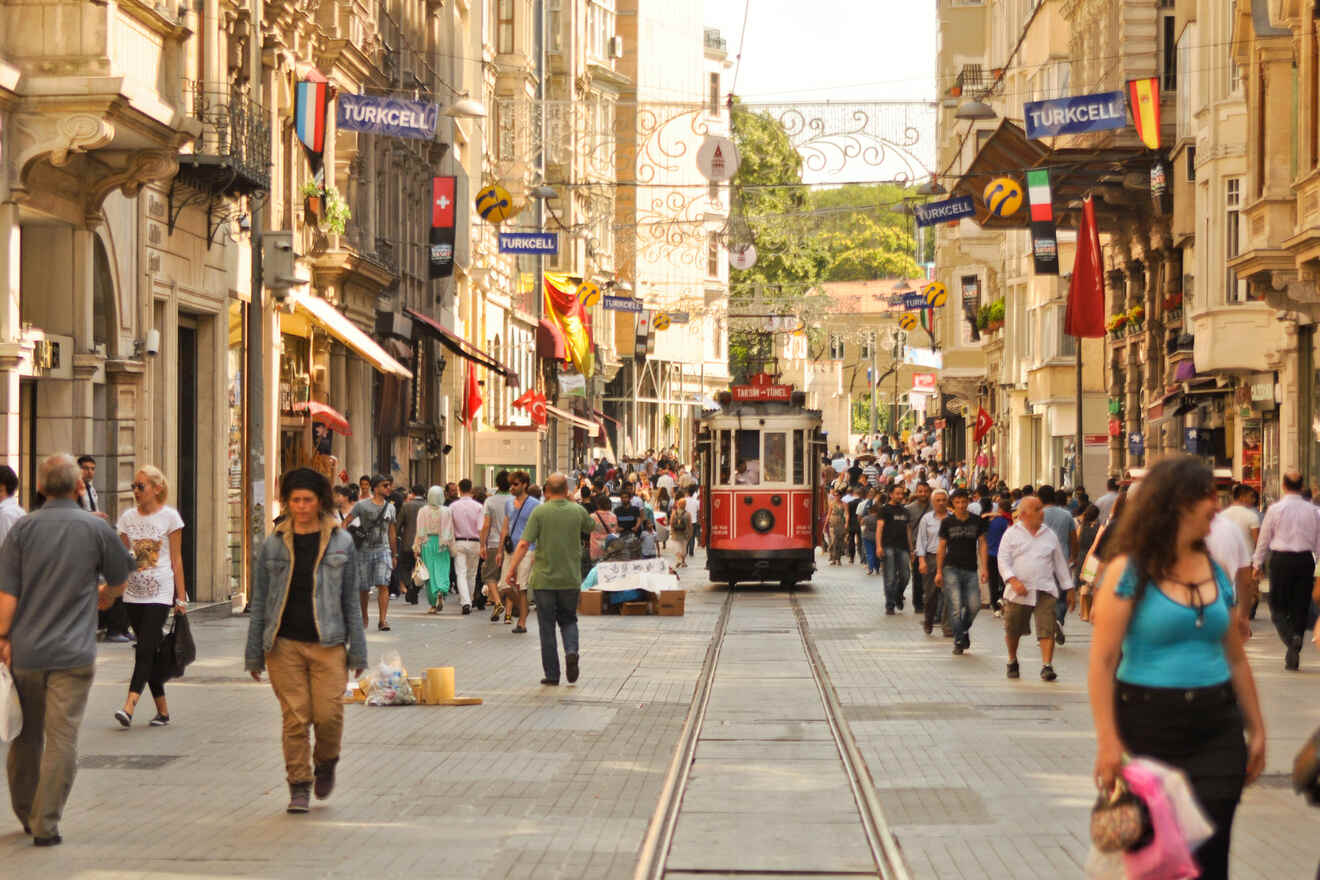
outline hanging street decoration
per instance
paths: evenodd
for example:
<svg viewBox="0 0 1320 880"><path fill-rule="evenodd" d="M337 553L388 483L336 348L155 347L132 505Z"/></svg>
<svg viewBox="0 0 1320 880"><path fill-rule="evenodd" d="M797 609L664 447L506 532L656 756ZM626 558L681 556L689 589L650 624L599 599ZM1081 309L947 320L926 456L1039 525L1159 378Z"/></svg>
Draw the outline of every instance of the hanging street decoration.
<svg viewBox="0 0 1320 880"><path fill-rule="evenodd" d="M696 163L699 170L706 179L713 182L727 182L735 176L740 164L740 157L734 141L728 137L708 134L696 154Z"/></svg>
<svg viewBox="0 0 1320 880"><path fill-rule="evenodd" d="M1035 274L1059 275L1057 239L1052 204L1048 169L1035 169L1027 172L1028 196L1030 207L1030 228Z"/></svg>
<svg viewBox="0 0 1320 880"><path fill-rule="evenodd" d="M559 325L565 339L566 359L584 376L591 376L594 369L593 341L590 319L576 293L576 287L566 274L546 272L544 289L545 315Z"/></svg>
<svg viewBox="0 0 1320 880"><path fill-rule="evenodd" d="M455 207L456 178L452 176L438 176L433 178L432 219L429 240L429 278L435 279L452 276L455 239Z"/></svg>
<svg viewBox="0 0 1320 880"><path fill-rule="evenodd" d="M728 253L729 264L733 268L741 271L748 269L755 265L757 258L757 252L754 245L748 243L738 246L730 246Z"/></svg>
<svg viewBox="0 0 1320 880"><path fill-rule="evenodd" d="M1023 190L1017 181L1010 177L998 177L990 181L986 186L983 193L983 200L988 211L993 215L1000 217L1009 217L1016 213L1022 205L1023 197Z"/></svg>
<svg viewBox="0 0 1320 880"><path fill-rule="evenodd" d="M438 105L432 102L415 101L392 97L350 94L338 95L337 104L337 126L339 130L362 132L433 141L438 117Z"/></svg>
<svg viewBox="0 0 1320 880"><path fill-rule="evenodd" d="M948 295L947 287L938 281L933 281L924 287L922 292L926 303L930 308L938 308L944 306L947 301Z"/></svg>
<svg viewBox="0 0 1320 880"><path fill-rule="evenodd" d="M1140 138L1149 149L1157 151L1160 147L1160 105L1159 82L1157 77L1128 80L1130 106L1134 125Z"/></svg>
<svg viewBox="0 0 1320 880"><path fill-rule="evenodd" d="M671 317L665 312L657 312L653 319L653 326L656 331L662 331L668 329L671 324Z"/></svg>
<svg viewBox="0 0 1320 880"><path fill-rule="evenodd" d="M907 331L915 330L918 324L917 316L911 312L907 312L900 316L898 323L900 328Z"/></svg>
<svg viewBox="0 0 1320 880"><path fill-rule="evenodd" d="M1025 136L1029 139L1041 139L1055 136L1122 128L1126 127L1126 103L1123 91L1113 91L1095 94L1081 95L1024 103Z"/></svg>
<svg viewBox="0 0 1320 880"><path fill-rule="evenodd" d="M974 204L971 196L960 196L941 201L922 204L915 204L913 208L916 224L923 227L945 222L956 221L962 218L974 216L975 212Z"/></svg>
<svg viewBox="0 0 1320 880"><path fill-rule="evenodd" d="M491 184L478 191L475 200L475 206L478 213L484 220L497 225L517 213L513 206L512 198L506 189L498 184Z"/></svg>

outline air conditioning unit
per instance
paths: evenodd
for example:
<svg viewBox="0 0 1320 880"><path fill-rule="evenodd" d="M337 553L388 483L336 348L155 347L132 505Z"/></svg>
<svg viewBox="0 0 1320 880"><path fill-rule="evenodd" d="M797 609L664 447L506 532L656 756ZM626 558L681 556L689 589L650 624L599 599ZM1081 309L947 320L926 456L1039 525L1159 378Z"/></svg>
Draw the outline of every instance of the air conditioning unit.
<svg viewBox="0 0 1320 880"><path fill-rule="evenodd" d="M624 53L624 42L622 36L616 35L610 39L609 46L609 52L611 57L617 59L622 58Z"/></svg>

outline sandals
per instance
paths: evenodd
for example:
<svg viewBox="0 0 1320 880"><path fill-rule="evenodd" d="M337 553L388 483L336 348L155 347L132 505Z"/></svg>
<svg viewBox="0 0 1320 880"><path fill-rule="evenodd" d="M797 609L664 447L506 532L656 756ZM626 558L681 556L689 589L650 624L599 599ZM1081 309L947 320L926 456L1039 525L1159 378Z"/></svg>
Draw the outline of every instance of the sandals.
<svg viewBox="0 0 1320 880"><path fill-rule="evenodd" d="M504 623L506 625L511 624L513 620L513 613L511 608L505 610Z"/></svg>
<svg viewBox="0 0 1320 880"><path fill-rule="evenodd" d="M491 622L497 622L505 610L503 604L499 603L496 603L490 619Z"/></svg>
<svg viewBox="0 0 1320 880"><path fill-rule="evenodd" d="M378 631L385 632L391 630L391 627L386 623L378 623Z"/></svg>
<svg viewBox="0 0 1320 880"><path fill-rule="evenodd" d="M435 606L432 606L428 609L427 614L438 614L440 611L439 607Z"/></svg>

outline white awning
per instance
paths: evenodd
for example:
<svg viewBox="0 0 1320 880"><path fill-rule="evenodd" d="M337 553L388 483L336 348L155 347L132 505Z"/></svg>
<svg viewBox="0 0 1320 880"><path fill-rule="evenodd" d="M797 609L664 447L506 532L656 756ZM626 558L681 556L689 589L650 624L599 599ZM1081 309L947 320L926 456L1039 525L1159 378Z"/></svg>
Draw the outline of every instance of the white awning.
<svg viewBox="0 0 1320 880"><path fill-rule="evenodd" d="M587 430L590 436L594 437L604 433L599 423L583 417L578 416L570 412L550 405L546 405L546 410L548 414L570 423L575 427Z"/></svg>
<svg viewBox="0 0 1320 880"><path fill-rule="evenodd" d="M389 354L377 343L361 330L346 316L325 300L315 296L290 292L289 298L307 317L315 322L346 346L381 372L407 379L412 378L411 372Z"/></svg>

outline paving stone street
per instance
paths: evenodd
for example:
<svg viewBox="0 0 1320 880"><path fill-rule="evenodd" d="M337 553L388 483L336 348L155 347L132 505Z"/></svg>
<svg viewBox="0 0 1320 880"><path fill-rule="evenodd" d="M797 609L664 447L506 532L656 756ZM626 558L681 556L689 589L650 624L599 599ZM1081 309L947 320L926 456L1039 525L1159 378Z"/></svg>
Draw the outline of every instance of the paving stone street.
<svg viewBox="0 0 1320 880"><path fill-rule="evenodd" d="M459 694L484 698L478 707L348 708L337 792L305 816L287 816L278 706L267 684L255 685L241 670L246 617L210 618L195 625L200 658L170 690L172 726L120 730L113 720L131 668L131 648L103 644L79 747L81 769L62 824L64 846L34 849L14 820L0 827L0 875L19 878L304 877L457 878L630 878L684 723L726 592L705 583L700 556L683 577L689 589L684 617L582 617L583 675L577 686L542 687L534 620L527 635L450 609L437 618L396 600L388 634L368 630L371 660L394 648L414 674L426 666L454 665ZM879 578L866 577L861 567L821 568L816 582L794 594L876 788L884 815L913 878L1080 877L1086 854L1094 743L1084 685L1088 633L1081 621L1069 621L1069 642L1055 655L1060 682L1040 682L1033 646L1023 645L1023 679L1006 681L1000 623L986 611L977 619L968 655L952 657L949 640L925 636L911 610L886 618ZM847 827L858 810L827 737L812 731L812 694L787 683L796 674L782 649L786 639L800 645L787 592L751 587L737 598L667 877L755 869L755 842L734 838L748 857L740 863L715 831L749 811L788 814L804 825ZM1248 647L1262 693L1270 737L1266 777L1245 796L1235 831L1234 878L1311 878L1320 855L1320 815L1294 796L1285 781L1294 751L1320 720L1320 659L1308 648L1300 674L1283 673L1281 649L1263 615ZM866 851L845 833L800 836L799 866L854 871ZM732 739L757 740L761 766L780 764L779 783L756 782L737 771L746 754Z"/></svg>

